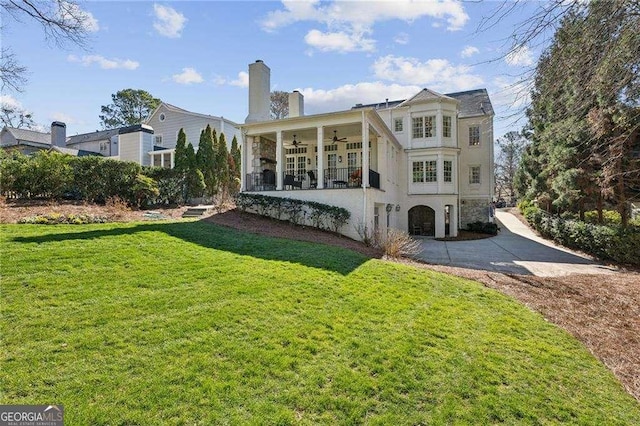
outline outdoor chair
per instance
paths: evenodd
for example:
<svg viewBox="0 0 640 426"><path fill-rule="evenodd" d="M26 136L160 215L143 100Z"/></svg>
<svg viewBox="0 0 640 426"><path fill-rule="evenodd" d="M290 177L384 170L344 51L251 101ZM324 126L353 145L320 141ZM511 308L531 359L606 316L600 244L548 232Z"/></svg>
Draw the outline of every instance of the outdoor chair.
<svg viewBox="0 0 640 426"><path fill-rule="evenodd" d="M288 186L296 188L302 188L302 181L296 181L294 175L290 175L286 174L284 180L284 186L286 187Z"/></svg>
<svg viewBox="0 0 640 426"><path fill-rule="evenodd" d="M312 188L317 188L317 179L314 172L312 171L308 171L307 173L309 177L310 181L309 187Z"/></svg>

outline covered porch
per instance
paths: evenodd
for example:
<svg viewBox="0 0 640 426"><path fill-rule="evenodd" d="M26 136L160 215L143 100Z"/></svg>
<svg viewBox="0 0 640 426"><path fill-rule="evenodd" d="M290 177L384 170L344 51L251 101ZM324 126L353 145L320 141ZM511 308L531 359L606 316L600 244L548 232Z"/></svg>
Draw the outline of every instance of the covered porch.
<svg viewBox="0 0 640 426"><path fill-rule="evenodd" d="M246 124L242 128L244 139L242 147L242 191L253 192L364 188L382 189L385 169L384 155L388 144L399 144L375 111L362 109Z"/></svg>

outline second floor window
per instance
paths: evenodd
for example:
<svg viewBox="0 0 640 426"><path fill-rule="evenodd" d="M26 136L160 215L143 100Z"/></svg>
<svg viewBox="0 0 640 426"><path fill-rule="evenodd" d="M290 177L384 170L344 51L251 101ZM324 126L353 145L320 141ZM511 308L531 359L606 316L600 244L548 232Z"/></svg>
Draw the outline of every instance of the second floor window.
<svg viewBox="0 0 640 426"><path fill-rule="evenodd" d="M412 164L412 179L413 183L422 183L426 182L429 183L433 182L437 182L437 161L433 160L431 161L414 161Z"/></svg>
<svg viewBox="0 0 640 426"><path fill-rule="evenodd" d="M451 137L452 133L452 117L450 116L443 116L443 137Z"/></svg>
<svg viewBox="0 0 640 426"><path fill-rule="evenodd" d="M423 117L413 117L412 122L412 138L428 138L436 136L436 116L425 116Z"/></svg>
<svg viewBox="0 0 640 426"><path fill-rule="evenodd" d="M419 183L424 182L424 162L420 161L414 161L413 163L412 170L413 180L412 178L413 183Z"/></svg>
<svg viewBox="0 0 640 426"><path fill-rule="evenodd" d="M470 127L469 128L469 146L479 146L480 144L480 127L478 126L472 126Z"/></svg>
<svg viewBox="0 0 640 426"><path fill-rule="evenodd" d="M403 132L403 119L401 118L398 118L394 119L394 131L398 133L401 132Z"/></svg>
<svg viewBox="0 0 640 426"><path fill-rule="evenodd" d="M163 136L161 135L155 135L154 138L154 145L159 146L163 146Z"/></svg>

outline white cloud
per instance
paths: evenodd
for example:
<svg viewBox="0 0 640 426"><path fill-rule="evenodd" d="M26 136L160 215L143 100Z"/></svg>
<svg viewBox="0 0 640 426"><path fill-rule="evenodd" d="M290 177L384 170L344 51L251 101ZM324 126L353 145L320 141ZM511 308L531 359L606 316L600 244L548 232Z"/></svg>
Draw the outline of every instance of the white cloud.
<svg viewBox="0 0 640 426"><path fill-rule="evenodd" d="M187 18L181 13L170 7L157 4L154 4L154 12L156 20L154 21L153 26L159 34L169 38L177 38L181 37L181 33L187 20Z"/></svg>
<svg viewBox="0 0 640 426"><path fill-rule="evenodd" d="M430 17L446 21L450 30L459 30L465 25L469 18L460 2L455 0L439 1L415 1L411 0L379 1L373 5L369 2L361 1L320 2L319 0L302 1L290 0L282 0L284 9L269 12L262 22L263 29L269 31L301 21L313 21L333 25L342 25L347 24L355 28L367 28L378 22L396 19L412 22L423 17Z"/></svg>
<svg viewBox="0 0 640 426"><path fill-rule="evenodd" d="M432 59L422 62L415 58L387 55L376 60L372 66L375 76L385 80L408 84L427 86L435 90L450 91L471 89L483 84L483 78L471 73L470 67L463 65L454 65L445 59Z"/></svg>
<svg viewBox="0 0 640 426"><path fill-rule="evenodd" d="M53 112L50 117L51 121L59 121L64 123L68 125L69 124L80 124L80 122L73 117L65 113L61 112Z"/></svg>
<svg viewBox="0 0 640 426"><path fill-rule="evenodd" d="M98 21L90 12L81 9L77 4L64 1L59 3L58 2L59 8L58 13L61 18L66 22L73 25L81 22L85 30L89 32L97 32L100 28Z"/></svg>
<svg viewBox="0 0 640 426"><path fill-rule="evenodd" d="M16 110L21 110L23 109L22 105L18 100L13 97L9 95L0 95L0 103L3 109L4 108Z"/></svg>
<svg viewBox="0 0 640 426"><path fill-rule="evenodd" d="M304 88L298 89L303 95L305 99L305 111L312 114L323 112L349 109L358 103L368 103L383 102L387 97L390 100L396 100L409 98L421 90L420 86L393 84L386 84L382 82L362 82L355 84L350 84L327 90L323 89Z"/></svg>
<svg viewBox="0 0 640 426"><path fill-rule="evenodd" d="M346 32L333 32L325 33L313 28L305 37L305 42L309 45L321 51L337 51L343 53L355 51L373 51L375 48L375 41L365 37L364 33Z"/></svg>
<svg viewBox="0 0 640 426"><path fill-rule="evenodd" d="M479 53L479 49L473 46L467 46L461 51L460 55L464 58L470 57L474 55Z"/></svg>
<svg viewBox="0 0 640 426"><path fill-rule="evenodd" d="M214 83L218 85L230 85L244 88L248 87L249 81L249 76L247 72L242 71L238 73L237 79L232 80L228 79L221 76L216 76L214 79Z"/></svg>
<svg viewBox="0 0 640 426"><path fill-rule="evenodd" d="M182 73L172 75L172 78L174 82L187 85L196 83L202 83L204 80L200 73L199 73L193 68L188 67L182 69Z"/></svg>
<svg viewBox="0 0 640 426"><path fill-rule="evenodd" d="M403 32L401 32L394 37L394 42L401 45L406 45L409 41L409 36L407 33Z"/></svg>
<svg viewBox="0 0 640 426"><path fill-rule="evenodd" d="M80 57L73 55L68 55L67 59L69 62L80 63L84 66L89 66L93 64L98 64L99 67L103 69L115 69L136 70L139 66L139 62L128 59L120 59L116 58L110 59L104 57L100 55L87 55Z"/></svg>
<svg viewBox="0 0 640 426"><path fill-rule="evenodd" d="M457 0L431 1L398 0L394 1L379 1L374 4L364 1L338 1L322 2L318 0L301 1L293 0L282 0L283 8L268 13L261 23L263 29L268 32L302 21L316 22L327 26L326 32L315 29L306 34L305 41L310 45L323 51L372 51L375 47L375 40L364 37L370 35L376 23L393 20L402 20L410 23L424 17L430 17L442 21L446 21L447 29L453 31L461 29L469 19L461 3ZM404 36L400 36L396 42L402 45L404 40L409 40Z"/></svg>
<svg viewBox="0 0 640 426"><path fill-rule="evenodd" d="M505 60L508 65L513 66L530 66L534 64L533 54L530 49L526 46L522 46L514 49L506 55Z"/></svg>

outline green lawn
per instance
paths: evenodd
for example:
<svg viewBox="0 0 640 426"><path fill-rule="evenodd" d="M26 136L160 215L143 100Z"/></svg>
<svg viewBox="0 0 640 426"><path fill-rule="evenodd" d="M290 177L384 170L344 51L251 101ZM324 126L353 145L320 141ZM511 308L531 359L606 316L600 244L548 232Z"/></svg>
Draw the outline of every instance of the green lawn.
<svg viewBox="0 0 640 426"><path fill-rule="evenodd" d="M640 424L640 405L622 389L611 373L571 336L507 297L467 280L377 260L334 247L255 236L199 222L179 222L76 226L1 225L0 230L2 266L0 404L64 404L67 425L248 424L513 424Z"/></svg>

